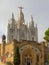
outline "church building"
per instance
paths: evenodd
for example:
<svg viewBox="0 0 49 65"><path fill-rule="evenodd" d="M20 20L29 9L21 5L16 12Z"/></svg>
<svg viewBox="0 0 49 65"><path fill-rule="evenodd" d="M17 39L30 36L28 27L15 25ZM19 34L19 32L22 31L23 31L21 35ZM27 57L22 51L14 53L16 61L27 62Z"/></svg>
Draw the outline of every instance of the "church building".
<svg viewBox="0 0 49 65"><path fill-rule="evenodd" d="M43 42L39 43L38 43L35 41L29 41L25 40L19 41L15 40L15 39L10 42L6 42L6 36L4 34L2 37L2 42L1 43L3 44L0 44L0 61L3 62L9 62L13 63L14 59L14 52L17 46L19 47L20 59L20 65L44 65L44 43Z"/></svg>
<svg viewBox="0 0 49 65"><path fill-rule="evenodd" d="M14 52L17 46L19 47L20 59L20 65L44 65L44 43L43 42L39 43L38 42L38 33L37 24L35 28L33 18L34 17L30 16L29 27L28 24L26 24L24 17L24 15L22 11L23 8L21 7L18 8L20 9L18 14L18 18L17 22L14 18L14 14L12 12L12 17L8 22L8 27L7 31L8 29L7 34L7 43L6 41L6 37L4 34L2 37L2 41L0 45L0 61L7 62L12 62L13 63L14 56Z"/></svg>

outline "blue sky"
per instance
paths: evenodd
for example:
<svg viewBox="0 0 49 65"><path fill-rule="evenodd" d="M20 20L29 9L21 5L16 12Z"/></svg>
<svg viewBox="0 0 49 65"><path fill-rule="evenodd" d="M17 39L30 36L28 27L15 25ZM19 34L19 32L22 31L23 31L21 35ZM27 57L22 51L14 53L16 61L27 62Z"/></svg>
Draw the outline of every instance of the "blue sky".
<svg viewBox="0 0 49 65"><path fill-rule="evenodd" d="M45 30L49 27L49 0L0 0L0 41L1 39L2 34L8 35L7 34L7 29L8 19L12 18L11 17L12 11L14 14L14 16L17 21L18 15L18 11L19 11L18 7L21 6L23 6L24 7L23 12L24 12L25 20L26 22L30 20L30 15L32 15L34 20L35 24L37 23L38 27L38 40L39 42L44 40L43 39L43 38Z"/></svg>

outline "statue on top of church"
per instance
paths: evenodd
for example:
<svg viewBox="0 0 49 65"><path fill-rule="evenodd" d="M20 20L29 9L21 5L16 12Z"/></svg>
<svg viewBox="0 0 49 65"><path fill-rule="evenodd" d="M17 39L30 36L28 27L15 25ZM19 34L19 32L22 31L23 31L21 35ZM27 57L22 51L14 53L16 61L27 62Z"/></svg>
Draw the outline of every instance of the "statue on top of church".
<svg viewBox="0 0 49 65"><path fill-rule="evenodd" d="M23 7L17 7L19 8L18 19L18 24L20 24L21 26L21 24L25 23L24 16L24 15L22 11Z"/></svg>

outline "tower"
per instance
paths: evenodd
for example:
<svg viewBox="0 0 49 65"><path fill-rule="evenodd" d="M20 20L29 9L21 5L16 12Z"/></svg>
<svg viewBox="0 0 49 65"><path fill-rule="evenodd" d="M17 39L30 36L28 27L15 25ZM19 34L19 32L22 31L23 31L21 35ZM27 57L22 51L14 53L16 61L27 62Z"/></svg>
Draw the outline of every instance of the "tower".
<svg viewBox="0 0 49 65"><path fill-rule="evenodd" d="M38 43L38 30L37 25L36 23L35 32L35 38Z"/></svg>
<svg viewBox="0 0 49 65"><path fill-rule="evenodd" d="M2 42L1 49L1 53L2 59L5 59L5 52L6 40L6 36L4 34L2 37Z"/></svg>
<svg viewBox="0 0 49 65"><path fill-rule="evenodd" d="M33 28L34 26L33 16L31 14L29 24L29 28Z"/></svg>
<svg viewBox="0 0 49 65"><path fill-rule="evenodd" d="M16 26L16 22L14 18L14 14L12 12L12 17L8 22L8 27L7 36L8 42L11 41L13 41L11 40L15 38L14 34L15 36L15 30L16 32L15 28Z"/></svg>
<svg viewBox="0 0 49 65"><path fill-rule="evenodd" d="M26 31L27 33L26 28L27 28L25 24L25 22L24 15L22 11L23 7L17 7L19 8L18 19L18 39L19 41L24 40L26 40L27 36L26 38Z"/></svg>
<svg viewBox="0 0 49 65"><path fill-rule="evenodd" d="M34 23L32 15L30 17L29 26L29 30L30 40L33 41L34 41L34 39L35 33L34 35L35 32L34 27Z"/></svg>

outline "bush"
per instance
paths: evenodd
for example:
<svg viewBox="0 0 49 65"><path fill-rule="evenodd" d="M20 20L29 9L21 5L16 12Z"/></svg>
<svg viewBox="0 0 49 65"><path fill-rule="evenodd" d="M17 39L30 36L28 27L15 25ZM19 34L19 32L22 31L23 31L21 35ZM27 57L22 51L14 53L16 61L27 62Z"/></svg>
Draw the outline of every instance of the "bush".
<svg viewBox="0 0 49 65"><path fill-rule="evenodd" d="M19 51L19 47L16 47L14 54L14 65L19 65L20 63L20 56Z"/></svg>

